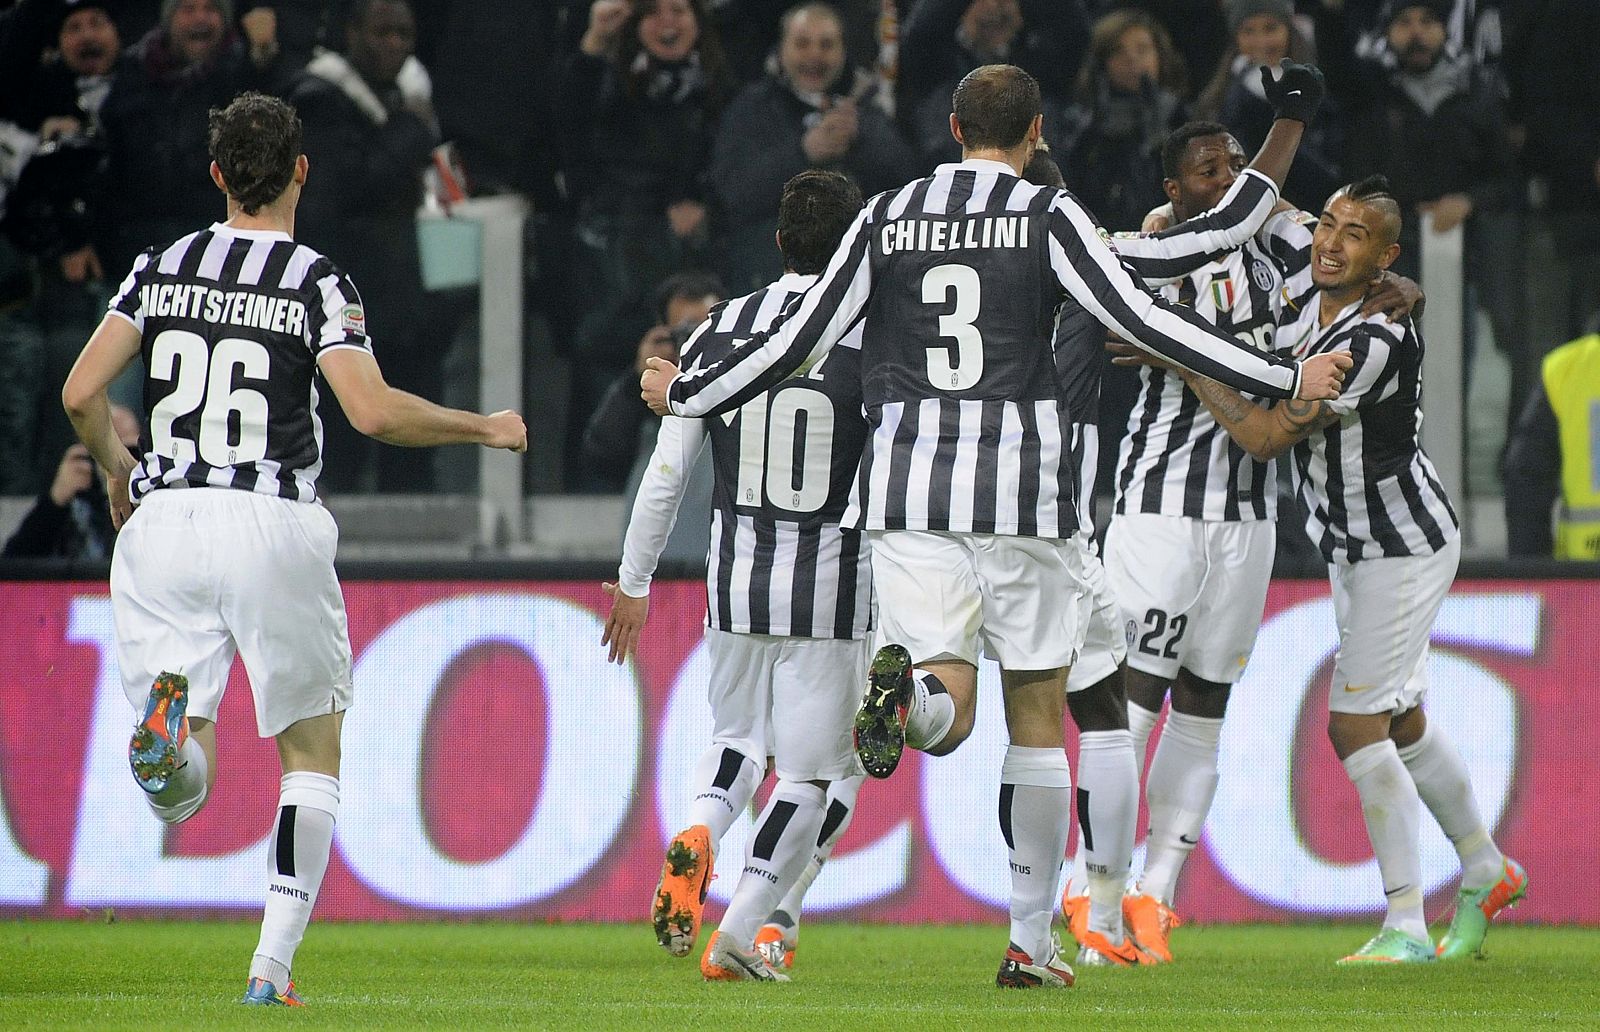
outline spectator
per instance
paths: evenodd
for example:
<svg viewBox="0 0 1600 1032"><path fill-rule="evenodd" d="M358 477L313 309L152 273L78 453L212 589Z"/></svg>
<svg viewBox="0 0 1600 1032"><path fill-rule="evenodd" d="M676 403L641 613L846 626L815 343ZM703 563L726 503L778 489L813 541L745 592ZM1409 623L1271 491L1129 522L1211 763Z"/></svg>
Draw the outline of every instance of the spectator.
<svg viewBox="0 0 1600 1032"><path fill-rule="evenodd" d="M423 288L414 216L423 196L423 175L438 139L429 75L414 55L415 23L407 0L357 0L348 8L343 30L343 52L319 52L287 94L305 126L304 147L312 168L300 201L299 234L309 245L335 256L364 295L374 345L382 359L385 378L396 387L433 400L440 399L442 360L463 312L428 295ZM323 416L329 441L323 475L329 487L350 491L373 486L384 492L418 492L432 489L432 464L426 453L378 444L353 431L341 413L330 411Z"/></svg>
<svg viewBox="0 0 1600 1032"><path fill-rule="evenodd" d="M1594 476L1600 454L1600 332L1593 332L1552 351L1543 361L1542 374L1507 448L1503 471L1509 550L1512 556L1541 556L1569 560L1600 561L1600 488ZM1552 536L1552 511L1559 496L1561 504Z"/></svg>
<svg viewBox="0 0 1600 1032"><path fill-rule="evenodd" d="M1232 42L1194 106L1196 118L1215 120L1227 126L1249 154L1263 143L1273 121L1273 110L1265 95L1259 68L1277 66L1283 59L1316 65L1316 51L1295 23L1291 0L1228 0L1226 7ZM1334 102L1325 99L1324 109L1299 145L1283 194L1304 210L1320 211L1324 201L1342 182L1333 154L1338 154L1340 141L1332 133L1328 109Z"/></svg>
<svg viewBox="0 0 1600 1032"><path fill-rule="evenodd" d="M613 381L589 419L582 438L582 469L579 486L587 490L614 492L622 490L639 462L651 454L659 418L651 414L639 395L639 377L650 357L660 357L675 363L682 346L726 292L715 276L692 272L671 276L658 287L655 311L657 322L640 339L632 366ZM635 487L639 479L636 474L632 479Z"/></svg>
<svg viewBox="0 0 1600 1032"><path fill-rule="evenodd" d="M633 356L616 343L635 340L649 324L648 305L651 288L674 272L707 264L709 225L704 173L709 163L716 124L731 86L716 34L708 26L701 0L595 0L580 47L567 66L559 112L569 125L565 180L577 199L576 233L578 254L569 296L584 313L574 332L573 412L587 412L610 380Z"/></svg>
<svg viewBox="0 0 1600 1032"><path fill-rule="evenodd" d="M107 193L97 251L109 275L120 278L143 248L171 241L216 217L223 207L207 173L210 161L207 145L208 112L247 89L279 92L276 20L270 9L254 8L244 18L245 39L233 31L233 0L162 0L160 24L124 54L100 114L109 153Z"/></svg>
<svg viewBox="0 0 1600 1032"><path fill-rule="evenodd" d="M711 16L728 57L731 72L742 85L761 80L770 70L770 58L778 48L784 16L796 5L797 0L721 0L710 5ZM878 22L883 0L842 0L835 8L842 23L847 63L854 67L871 67L878 58ZM902 5L908 7L913 0L901 0Z"/></svg>
<svg viewBox="0 0 1600 1032"><path fill-rule="evenodd" d="M984 64L1003 62L1023 67L1038 80L1043 97L1047 125L1057 121L1070 98L1072 83L1088 41L1088 18L1082 0L920 0L901 12L896 109L901 125L925 169L944 161L960 161L960 147L951 136L948 125L952 90L966 73Z"/></svg>
<svg viewBox="0 0 1600 1032"><path fill-rule="evenodd" d="M783 260L772 245L778 201L785 183L794 175L811 167L851 175L865 196L898 186L912 174L914 159L893 125L877 106L863 100L873 80L846 64L842 23L832 7L816 2L795 6L784 16L775 71L760 82L748 86L727 109L716 140L711 177L726 227L725 280L741 295L781 276Z"/></svg>
<svg viewBox="0 0 1600 1032"><path fill-rule="evenodd" d="M1168 134L1186 119L1182 96L1186 73L1165 28L1143 11L1125 8L1103 16L1093 26L1089 56L1078 76L1076 104L1069 110L1055 149L1064 156L1061 167L1069 187L1107 229L1114 231L1138 231L1146 212L1166 201L1162 189L1161 146Z"/></svg>
<svg viewBox="0 0 1600 1032"><path fill-rule="evenodd" d="M1520 224L1514 208L1519 188L1504 103L1495 77L1448 50L1445 23L1451 0L1396 0L1388 12L1387 43L1395 67L1371 66L1362 95L1354 99L1345 153L1346 174L1354 180L1376 172L1386 174L1403 209L1402 252L1393 270L1420 281L1420 212L1431 213L1437 233L1465 225L1465 257L1469 300L1484 307L1491 319L1496 345L1512 359L1512 398L1527 397L1521 302Z"/></svg>
<svg viewBox="0 0 1600 1032"><path fill-rule="evenodd" d="M60 454L74 436L56 399L68 370L103 313L108 294L101 262L91 243L92 215L104 184L101 172L104 156L98 122L120 48L116 29L103 0L84 0L69 7L61 6L52 23L54 49L45 62L29 57L33 80L10 108L27 156L5 201L3 228L11 248L15 307L0 318L0 359L7 373L0 394L0 429L9 445L0 462L0 492L32 494L52 475L52 466L42 465ZM131 403L138 395L137 372L119 382L113 396Z"/></svg>
<svg viewBox="0 0 1600 1032"><path fill-rule="evenodd" d="M1189 92L1184 94L1186 102L1195 100L1194 93L1207 85L1202 77L1208 70L1215 69L1233 42L1234 33L1230 27L1227 0L1100 0L1099 7L1106 12L1119 7L1134 7L1146 11L1160 24L1170 29L1174 46L1182 60L1184 67L1192 72L1188 84ZM1326 2L1343 6L1350 0L1306 0L1311 3Z"/></svg>
<svg viewBox="0 0 1600 1032"><path fill-rule="evenodd" d="M43 558L109 560L115 538L102 471L97 469L86 447L78 442L67 448L49 488L43 492L0 552L4 558ZM140 443L139 419L124 405L111 406L112 425L124 445L138 454Z"/></svg>

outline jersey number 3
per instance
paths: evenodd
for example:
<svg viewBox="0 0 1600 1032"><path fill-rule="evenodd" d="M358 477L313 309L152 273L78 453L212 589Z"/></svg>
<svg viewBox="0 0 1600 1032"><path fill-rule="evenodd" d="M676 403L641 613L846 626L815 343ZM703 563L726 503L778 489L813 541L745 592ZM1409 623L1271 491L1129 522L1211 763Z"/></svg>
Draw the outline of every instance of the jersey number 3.
<svg viewBox="0 0 1600 1032"><path fill-rule="evenodd" d="M188 331L167 329L158 334L151 346L150 378L174 383L174 388L151 409L152 450L158 455L175 461L193 463L198 459L213 467L231 466L263 460L267 444L268 403L263 393L246 387L232 388L236 368L242 379L263 382L268 380L270 361L266 348L256 341L226 337L210 348L203 337ZM201 408L197 441L174 435L174 423ZM237 413L239 438L233 441L230 424Z"/></svg>
<svg viewBox="0 0 1600 1032"><path fill-rule="evenodd" d="M954 346L943 343L927 348L927 374L930 385L939 389L964 390L976 386L983 372L984 358L982 336L974 324L979 314L981 302L981 281L976 270L967 265L951 264L930 268L922 277L922 301L928 304L945 305L952 290L955 295L953 312L938 316L938 332L941 338L953 338Z"/></svg>

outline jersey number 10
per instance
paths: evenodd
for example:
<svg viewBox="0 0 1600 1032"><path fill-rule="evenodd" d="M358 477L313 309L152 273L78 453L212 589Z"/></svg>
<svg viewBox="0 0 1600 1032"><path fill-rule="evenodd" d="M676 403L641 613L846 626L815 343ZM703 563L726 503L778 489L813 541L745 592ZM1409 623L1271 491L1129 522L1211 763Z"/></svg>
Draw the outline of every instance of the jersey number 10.
<svg viewBox="0 0 1600 1032"><path fill-rule="evenodd" d="M759 395L740 408L739 457L736 504L744 507L767 504L792 513L811 514L826 505L830 488L834 427L834 405L827 395L812 389L789 385L771 394ZM800 416L804 416L803 437L800 425Z"/></svg>
<svg viewBox="0 0 1600 1032"><path fill-rule="evenodd" d="M261 392L245 387L233 388L234 370L238 368L244 380L267 381L271 362L266 348L258 342L239 338L223 338L212 349L203 337L188 331L169 329L158 334L152 343L149 376L155 380L174 382L174 388L151 408L152 451L161 457L191 464L198 458L210 466L223 467L259 461L265 457L267 443L268 401ZM174 422L201 409L197 440L174 435ZM229 424L234 413L238 415L238 441L231 440Z"/></svg>

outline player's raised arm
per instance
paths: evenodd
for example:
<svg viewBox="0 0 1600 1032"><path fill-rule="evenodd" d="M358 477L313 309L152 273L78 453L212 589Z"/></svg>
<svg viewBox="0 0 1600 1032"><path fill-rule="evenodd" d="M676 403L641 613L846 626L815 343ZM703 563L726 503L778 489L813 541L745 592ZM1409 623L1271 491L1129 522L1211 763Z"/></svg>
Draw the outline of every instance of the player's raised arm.
<svg viewBox="0 0 1600 1032"><path fill-rule="evenodd" d="M674 376L671 365L656 362L641 377L641 394L656 413L700 417L731 411L791 375L814 364L847 333L858 318L871 291L871 265L868 254L874 213L886 205L890 195L885 195L855 218L819 280L764 333L758 333L725 357L702 370Z"/></svg>
<svg viewBox="0 0 1600 1032"><path fill-rule="evenodd" d="M1349 356L1320 356L1303 364L1258 351L1214 330L1188 309L1155 298L1136 281L1098 233L1097 227L1079 204L1063 194L1050 207L1049 246L1051 263L1059 282L1068 294L1118 336L1175 363L1240 390L1265 397L1314 399L1337 396L1342 367L1348 367Z"/></svg>
<svg viewBox="0 0 1600 1032"><path fill-rule="evenodd" d="M1276 118L1258 153L1215 208L1170 229L1151 235L1131 235L1116 238L1113 246L1147 285L1158 286L1181 279L1220 255L1240 247L1256 234L1278 209L1278 197L1305 130L1322 100L1324 88L1321 72L1312 65L1284 63L1279 78L1273 80L1268 69L1261 69L1269 98L1274 103Z"/></svg>

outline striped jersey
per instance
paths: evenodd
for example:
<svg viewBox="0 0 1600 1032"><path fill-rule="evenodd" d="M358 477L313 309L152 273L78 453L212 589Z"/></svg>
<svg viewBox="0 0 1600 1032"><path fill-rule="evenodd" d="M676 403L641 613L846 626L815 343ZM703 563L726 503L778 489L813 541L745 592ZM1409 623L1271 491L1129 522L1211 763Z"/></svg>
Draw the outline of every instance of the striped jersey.
<svg viewBox="0 0 1600 1032"><path fill-rule="evenodd" d="M1269 397L1293 397L1298 387L1298 364L1215 333L1191 312L1151 296L1138 281L1162 275L1177 248L1214 256L1236 247L1262 224L1277 196L1270 181L1253 173L1239 178L1231 203L1198 225L1180 227L1157 243L1114 254L1106 236L1071 194L1027 183L998 161L968 160L873 198L848 232L823 275L772 327L716 363L683 374L669 387L669 405L676 414L701 416L734 409L762 390L818 361L849 333L860 329L863 395L870 435L861 463L856 505L845 520L871 530L914 529L1065 538L1079 528L1071 425L1052 342L1057 318L1081 309L1121 336L1233 386ZM1099 345L1068 362L1099 362Z"/></svg>
<svg viewBox="0 0 1600 1032"><path fill-rule="evenodd" d="M316 480L322 465L316 363L321 354L345 347L372 353L361 300L353 284L326 257L278 232L241 230L220 224L141 253L110 303L109 312L127 320L140 332L145 371L143 399L147 428L141 441L142 459L131 477L130 494L135 503L155 489L177 487L227 487L305 502L316 501Z"/></svg>
<svg viewBox="0 0 1600 1032"><path fill-rule="evenodd" d="M1254 460L1232 439L1178 374L1143 366L1139 396L1130 411L1127 432L1119 449L1114 513L1151 513L1214 521L1244 521L1276 518L1275 464ZM1284 211L1273 216L1254 239L1178 282L1162 287L1165 298L1194 310L1202 319L1250 347L1271 352L1277 323L1285 306L1298 306L1310 291L1310 248L1316 217L1302 211Z"/></svg>
<svg viewBox="0 0 1600 1032"><path fill-rule="evenodd" d="M1347 350L1354 360L1338 399L1321 402L1342 418L1299 443L1292 449L1295 489L1307 513L1306 531L1329 564L1348 564L1370 558L1434 554L1458 534L1458 521L1434 468L1420 445L1422 342L1410 318L1394 324L1381 315L1360 317L1360 300L1351 303L1326 327L1319 326L1319 295L1312 294L1296 316L1281 326L1280 346L1298 356Z"/></svg>
<svg viewBox="0 0 1600 1032"><path fill-rule="evenodd" d="M707 570L707 624L726 632L814 638L859 639L872 628L870 566L864 534L843 522L868 432L861 405L860 333L849 336L803 376L787 380L726 413L706 420L666 417L638 494L625 540L619 583L628 595L644 595L672 525L683 488L706 439L713 456L712 521ZM698 368L721 359L753 335L764 330L817 279L790 273L764 289L717 305L686 344L682 358L685 368Z"/></svg>

